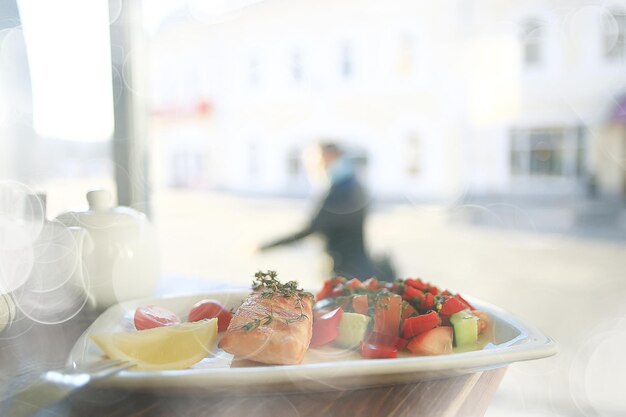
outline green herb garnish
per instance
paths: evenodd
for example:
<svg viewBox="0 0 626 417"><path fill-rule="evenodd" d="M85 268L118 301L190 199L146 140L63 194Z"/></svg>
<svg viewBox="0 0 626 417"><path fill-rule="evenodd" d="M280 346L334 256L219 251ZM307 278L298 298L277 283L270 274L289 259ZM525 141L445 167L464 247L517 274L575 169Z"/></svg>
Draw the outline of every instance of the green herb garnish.
<svg viewBox="0 0 626 417"><path fill-rule="evenodd" d="M269 271L265 272L259 271L255 275L252 285L252 289L260 293L261 297L270 299L275 296L290 298L291 297L295 298L295 307L299 312L299 316L282 319L284 323L289 324L310 318L304 313L303 298L308 297L313 298L312 294L299 288L296 281L289 281L286 283L282 283L277 279L278 273L275 271ZM262 319L256 319L242 326L242 329L247 332L258 328L261 324L268 325L272 323L276 318L271 311L267 316Z"/></svg>

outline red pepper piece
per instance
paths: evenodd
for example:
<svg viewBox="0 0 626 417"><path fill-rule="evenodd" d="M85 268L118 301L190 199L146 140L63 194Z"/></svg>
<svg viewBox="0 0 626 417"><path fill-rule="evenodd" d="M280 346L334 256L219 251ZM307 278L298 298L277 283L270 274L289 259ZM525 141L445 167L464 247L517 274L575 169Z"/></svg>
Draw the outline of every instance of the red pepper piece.
<svg viewBox="0 0 626 417"><path fill-rule="evenodd" d="M368 279L363 282L363 286L369 290L377 290L379 287L379 283L377 279L372 277Z"/></svg>
<svg viewBox="0 0 626 417"><path fill-rule="evenodd" d="M426 287L426 284L421 281L421 279L413 279L409 278L405 280L405 285L416 289L421 291L422 290Z"/></svg>
<svg viewBox="0 0 626 417"><path fill-rule="evenodd" d="M410 286L405 286L404 293L402 296L403 300L410 301L415 298L420 299L423 295L420 291Z"/></svg>
<svg viewBox="0 0 626 417"><path fill-rule="evenodd" d="M434 305L434 296L430 293L426 293L424 297L420 300L420 309L425 311L433 309Z"/></svg>
<svg viewBox="0 0 626 417"><path fill-rule="evenodd" d="M331 281L332 286L336 286L337 284L341 284L346 283L347 279L343 277L336 277L329 280Z"/></svg>
<svg viewBox="0 0 626 417"><path fill-rule="evenodd" d="M362 282L358 279L357 278L353 278L345 283L345 286L352 289L357 289L364 288L364 286Z"/></svg>
<svg viewBox="0 0 626 417"><path fill-rule="evenodd" d="M475 309L471 304L464 299L461 295L457 293L456 296L459 300L463 302L470 310L474 311Z"/></svg>
<svg viewBox="0 0 626 417"><path fill-rule="evenodd" d="M317 293L316 297L317 302L318 301L322 300L331 296L331 292L333 288L333 286L330 280L324 281L323 288Z"/></svg>
<svg viewBox="0 0 626 417"><path fill-rule="evenodd" d="M362 357L369 359L378 359L397 358L397 349L393 346L380 346L367 343L361 343L361 353Z"/></svg>
<svg viewBox="0 0 626 417"><path fill-rule="evenodd" d="M455 297L450 297L444 301L440 312L442 316L449 316L463 310L467 308L466 304Z"/></svg>
<svg viewBox="0 0 626 417"><path fill-rule="evenodd" d="M402 329L402 336L407 339L409 339L434 328L440 324L440 320L438 315L436 312L432 311L429 313L414 317L409 318L404 321Z"/></svg>
<svg viewBox="0 0 626 417"><path fill-rule="evenodd" d="M331 298L332 297L337 297L341 296L346 295L345 290L345 285L341 283L338 284L334 286L330 293Z"/></svg>

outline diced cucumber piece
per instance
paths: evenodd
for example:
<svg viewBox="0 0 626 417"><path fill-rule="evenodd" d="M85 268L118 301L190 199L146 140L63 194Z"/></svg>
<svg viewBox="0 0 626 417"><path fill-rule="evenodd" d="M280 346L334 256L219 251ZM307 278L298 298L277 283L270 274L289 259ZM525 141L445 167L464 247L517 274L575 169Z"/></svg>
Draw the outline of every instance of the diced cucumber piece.
<svg viewBox="0 0 626 417"><path fill-rule="evenodd" d="M334 341L335 344L345 348L357 348L365 338L371 318L368 316L361 314L344 312L338 327L339 336Z"/></svg>
<svg viewBox="0 0 626 417"><path fill-rule="evenodd" d="M472 346L477 343L478 335L478 318L468 310L463 310L450 316L450 323L452 324L454 331L454 342L455 346L460 347Z"/></svg>

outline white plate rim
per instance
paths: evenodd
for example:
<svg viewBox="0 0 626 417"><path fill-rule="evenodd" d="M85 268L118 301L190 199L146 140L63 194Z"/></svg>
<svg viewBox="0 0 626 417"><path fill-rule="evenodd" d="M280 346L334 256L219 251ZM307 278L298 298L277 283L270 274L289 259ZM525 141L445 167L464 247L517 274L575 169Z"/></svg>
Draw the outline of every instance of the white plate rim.
<svg viewBox="0 0 626 417"><path fill-rule="evenodd" d="M212 381L212 386L223 384L225 386L245 382L251 384L265 384L329 378L329 371L341 369L340 373L331 374L330 378L372 376L394 374L421 373L471 373L506 366L510 363L545 358L556 354L558 349L556 342L535 327L525 323L510 313L501 308L473 297L463 296L477 308L483 310L512 326L519 331L520 335L505 344L482 350L447 355L422 357L418 356L392 359L370 359L337 361L296 365L174 370L164 371L122 371L107 381L107 385L116 386L130 385L138 387L156 384L165 387L171 384L196 386L200 380ZM246 298L250 291L232 290L219 290L180 296L137 299L114 305L102 313L85 331L76 342L68 357L68 364L72 364L84 348L89 334L119 306L137 306L151 304L157 305L164 300L215 298L222 296ZM215 384L216 379L221 383Z"/></svg>

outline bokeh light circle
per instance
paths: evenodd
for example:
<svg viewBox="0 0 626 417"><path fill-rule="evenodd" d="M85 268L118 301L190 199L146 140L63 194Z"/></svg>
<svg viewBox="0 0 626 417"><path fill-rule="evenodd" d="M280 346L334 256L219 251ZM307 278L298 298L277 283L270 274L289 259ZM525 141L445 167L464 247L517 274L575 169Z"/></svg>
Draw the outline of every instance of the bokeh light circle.
<svg viewBox="0 0 626 417"><path fill-rule="evenodd" d="M78 268L82 253L82 242L75 238L73 231L57 221L53 221L47 223L42 230L40 237L34 244L34 262L28 285L34 292L45 292L52 291L64 285L72 276Z"/></svg>
<svg viewBox="0 0 626 417"><path fill-rule="evenodd" d="M623 357L626 344L626 329L608 333L597 345L588 360L584 376L584 383L588 401L593 408L603 417L620 417L626 415L626 405L623 398L624 388L626 384L626 362ZM612 375L608 379L607 375Z"/></svg>
<svg viewBox="0 0 626 417"><path fill-rule="evenodd" d="M9 294L0 294L0 333L11 326L15 318L16 313L16 309L12 299Z"/></svg>
<svg viewBox="0 0 626 417"><path fill-rule="evenodd" d="M32 270L34 262L33 246L27 246L19 249L7 250L0 249L0 294L7 294L14 291L26 283Z"/></svg>
<svg viewBox="0 0 626 417"><path fill-rule="evenodd" d="M8 303L10 308L11 322L4 331L0 332L0 340L13 340L18 338L29 332L33 327L35 323L30 319L20 312L16 305L14 295L11 293L8 294L0 295L0 297L4 297L5 301Z"/></svg>
<svg viewBox="0 0 626 417"><path fill-rule="evenodd" d="M85 306L89 298L90 282L87 269L81 261L72 277L73 278L54 290L43 292L32 286L29 281L23 286L14 292L14 297L17 308L27 317L35 322L43 324L57 324L65 322L77 315Z"/></svg>
<svg viewBox="0 0 626 417"><path fill-rule="evenodd" d="M469 192L469 188L465 183L457 189L441 195L434 199L423 199L418 196L424 191L417 187L409 186L406 190L402 192L402 195L412 206L421 210L438 211L446 211L452 208L458 207L468 198Z"/></svg>
<svg viewBox="0 0 626 417"><path fill-rule="evenodd" d="M17 249L29 246L37 239L43 227L45 216L45 209L42 203L36 196L36 192L24 184L14 181L0 181L0 248L5 249Z"/></svg>

